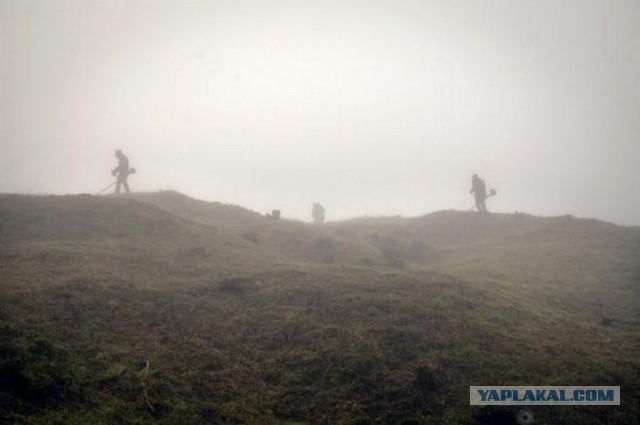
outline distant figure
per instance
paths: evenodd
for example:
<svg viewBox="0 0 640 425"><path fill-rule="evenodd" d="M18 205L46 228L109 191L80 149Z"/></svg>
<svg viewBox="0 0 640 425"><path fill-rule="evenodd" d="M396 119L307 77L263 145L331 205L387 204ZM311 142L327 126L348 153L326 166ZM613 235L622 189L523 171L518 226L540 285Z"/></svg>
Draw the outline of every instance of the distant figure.
<svg viewBox="0 0 640 425"><path fill-rule="evenodd" d="M472 177L472 187L470 193L474 194L476 207L479 212L483 213L487 213L485 202L487 198L486 186L484 180L480 178L476 173Z"/></svg>
<svg viewBox="0 0 640 425"><path fill-rule="evenodd" d="M130 193L130 189L127 180L129 175L134 171L129 168L129 160L120 149L115 151L115 155L118 160L118 166L112 170L112 175L117 177L115 193L119 195L121 186L124 186L126 193Z"/></svg>
<svg viewBox="0 0 640 425"><path fill-rule="evenodd" d="M312 208L312 212L313 222L316 224L321 224L324 222L325 218L325 211L324 207L320 204L318 203L314 203Z"/></svg>
<svg viewBox="0 0 640 425"><path fill-rule="evenodd" d="M265 215L269 218L276 219L280 219L281 217L281 211L278 209L274 209L271 214L266 213L268 214Z"/></svg>

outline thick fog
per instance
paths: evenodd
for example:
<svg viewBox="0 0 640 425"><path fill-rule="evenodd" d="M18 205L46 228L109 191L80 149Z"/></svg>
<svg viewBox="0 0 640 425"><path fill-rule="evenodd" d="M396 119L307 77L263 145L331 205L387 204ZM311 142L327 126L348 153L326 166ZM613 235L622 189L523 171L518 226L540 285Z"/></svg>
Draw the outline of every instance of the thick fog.
<svg viewBox="0 0 640 425"><path fill-rule="evenodd" d="M325 205L328 221L363 215L419 215L442 209L471 209L471 175L477 172L498 195L487 203L491 211L593 217L624 224L640 225L640 3L636 0L335 1L3 0L0 4L0 167L0 191L38 194L95 193L113 181L109 171L118 164L113 150L122 149L138 172L128 180L134 191L176 190L201 199L237 204L263 213L279 207L284 217L309 220L313 201Z"/></svg>

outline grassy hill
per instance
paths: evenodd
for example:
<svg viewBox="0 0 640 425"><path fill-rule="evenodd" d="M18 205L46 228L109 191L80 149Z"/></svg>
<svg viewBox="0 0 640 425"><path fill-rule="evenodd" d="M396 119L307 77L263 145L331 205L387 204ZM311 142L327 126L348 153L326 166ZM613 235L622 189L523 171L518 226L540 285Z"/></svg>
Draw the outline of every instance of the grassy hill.
<svg viewBox="0 0 640 425"><path fill-rule="evenodd" d="M508 424L515 423L516 408L473 408L468 405L468 385L621 385L622 406L534 408L535 424L577 423L610 424L637 423L640 416L640 336L639 331L640 229L569 217L543 218L524 215L489 215L446 211L415 218L367 218L318 226L286 220L273 220L239 207L198 201L171 191L122 197L0 195L0 337L0 422L24 424L201 424Z"/></svg>
<svg viewBox="0 0 640 425"><path fill-rule="evenodd" d="M296 221L271 219L241 207L195 200L176 192L166 191L158 193L148 193L134 194L134 198L150 204L170 213L198 223L220 229L259 246L295 259L309 262L332 263L337 262L360 263L374 262L379 259L379 250L337 234L329 234L320 227Z"/></svg>

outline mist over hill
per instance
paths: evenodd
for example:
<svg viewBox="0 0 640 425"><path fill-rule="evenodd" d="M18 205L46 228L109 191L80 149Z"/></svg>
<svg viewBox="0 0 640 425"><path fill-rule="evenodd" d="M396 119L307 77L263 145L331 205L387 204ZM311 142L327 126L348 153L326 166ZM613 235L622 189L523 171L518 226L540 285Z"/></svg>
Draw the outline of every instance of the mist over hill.
<svg viewBox="0 0 640 425"><path fill-rule="evenodd" d="M7 423L127 423L192 424L270 423L515 424L518 409L469 407L469 385L621 385L622 406L552 406L534 409L535 423L625 424L638 422L640 390L640 311L640 229L568 216L545 218L522 214L482 214L446 210L419 217L362 218L316 225L286 219L276 220L240 207L196 200L172 191L118 197L0 195L0 330L0 418Z"/></svg>

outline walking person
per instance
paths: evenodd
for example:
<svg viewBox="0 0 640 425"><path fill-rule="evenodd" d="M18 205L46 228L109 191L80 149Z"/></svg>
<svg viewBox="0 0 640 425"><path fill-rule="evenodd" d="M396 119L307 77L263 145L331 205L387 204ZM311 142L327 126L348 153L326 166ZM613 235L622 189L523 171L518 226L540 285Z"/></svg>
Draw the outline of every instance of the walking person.
<svg viewBox="0 0 640 425"><path fill-rule="evenodd" d="M487 198L486 186L484 180L480 178L476 173L472 177L472 187L470 191L471 194L474 194L476 207L478 212L485 213L487 212L486 206L485 202Z"/></svg>
<svg viewBox="0 0 640 425"><path fill-rule="evenodd" d="M131 172L129 165L129 161L126 155L119 149L115 151L115 155L118 160L118 165L113 169L111 174L117 177L115 189L115 193L119 195L122 185L127 193L130 193L130 189L127 181L128 177Z"/></svg>

